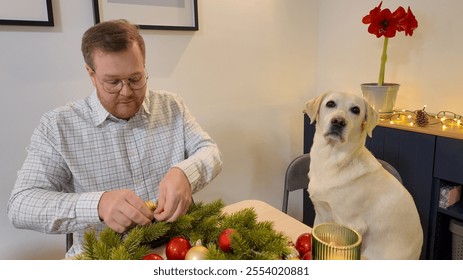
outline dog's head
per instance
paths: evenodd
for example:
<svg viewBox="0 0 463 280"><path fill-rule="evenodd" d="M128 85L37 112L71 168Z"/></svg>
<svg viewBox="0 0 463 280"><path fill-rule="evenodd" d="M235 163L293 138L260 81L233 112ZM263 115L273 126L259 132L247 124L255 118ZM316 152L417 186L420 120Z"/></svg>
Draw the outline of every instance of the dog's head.
<svg viewBox="0 0 463 280"><path fill-rule="evenodd" d="M312 99L307 102L305 111L311 119L311 123L317 121L317 130L321 128L323 136L328 140L344 142L354 133L359 136L368 134L371 138L372 132L378 121L378 114L368 103L364 98L353 94L337 92L329 92Z"/></svg>

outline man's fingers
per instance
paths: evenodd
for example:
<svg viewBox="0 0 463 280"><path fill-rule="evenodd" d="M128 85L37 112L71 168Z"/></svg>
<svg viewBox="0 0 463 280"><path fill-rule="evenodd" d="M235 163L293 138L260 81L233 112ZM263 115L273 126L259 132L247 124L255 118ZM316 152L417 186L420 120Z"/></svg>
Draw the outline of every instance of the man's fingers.
<svg viewBox="0 0 463 280"><path fill-rule="evenodd" d="M154 213L154 216L156 220L161 221L165 221L172 222L179 218L181 215L186 214L192 201L190 198L190 200L183 201L185 200L176 201L169 203L165 204L167 205L165 209L160 209L160 213Z"/></svg>
<svg viewBox="0 0 463 280"><path fill-rule="evenodd" d="M98 210L101 218L107 225L115 231L120 233L125 231L136 224L143 225L151 224L153 217L152 213L144 203L137 195L130 190L118 190L106 192L101 197Z"/></svg>
<svg viewBox="0 0 463 280"><path fill-rule="evenodd" d="M177 203L172 202L168 201L162 207L162 209L160 206L158 213L155 212L154 215L155 219L159 221L166 221L170 219L175 212L176 210L175 206L177 206Z"/></svg>

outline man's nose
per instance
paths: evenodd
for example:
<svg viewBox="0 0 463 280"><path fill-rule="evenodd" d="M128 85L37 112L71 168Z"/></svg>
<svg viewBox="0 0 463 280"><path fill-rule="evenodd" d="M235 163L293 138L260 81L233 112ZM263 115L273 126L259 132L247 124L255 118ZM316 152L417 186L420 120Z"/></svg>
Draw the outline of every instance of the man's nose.
<svg viewBox="0 0 463 280"><path fill-rule="evenodd" d="M118 93L121 95L128 96L132 95L134 91L132 89L129 82L125 80L121 80L122 86L122 88L120 92Z"/></svg>

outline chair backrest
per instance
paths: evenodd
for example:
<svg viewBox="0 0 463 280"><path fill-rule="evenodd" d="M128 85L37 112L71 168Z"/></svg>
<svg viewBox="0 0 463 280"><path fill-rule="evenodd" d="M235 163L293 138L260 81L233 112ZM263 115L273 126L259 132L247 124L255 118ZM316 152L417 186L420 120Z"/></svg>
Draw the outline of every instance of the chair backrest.
<svg viewBox="0 0 463 280"><path fill-rule="evenodd" d="M380 159L377 160L382 164L383 168L393 175L400 183L403 183L402 179L399 173L392 165L385 161Z"/></svg>
<svg viewBox="0 0 463 280"><path fill-rule="evenodd" d="M308 178L308 174L310 162L310 154L306 153L308 154L303 154L294 159L288 166L286 172L285 177L284 190L282 211L287 213L288 200L289 196L289 192L300 189L307 189L309 180Z"/></svg>

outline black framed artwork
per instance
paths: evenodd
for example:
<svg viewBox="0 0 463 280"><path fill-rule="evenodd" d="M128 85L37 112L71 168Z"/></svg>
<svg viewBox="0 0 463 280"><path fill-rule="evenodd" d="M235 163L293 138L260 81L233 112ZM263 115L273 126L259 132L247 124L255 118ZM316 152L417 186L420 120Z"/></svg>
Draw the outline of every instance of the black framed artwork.
<svg viewBox="0 0 463 280"><path fill-rule="evenodd" d="M52 5L52 0L24 0L20 1L14 0L0 0L0 25L9 25L32 26L54 26L53 12Z"/></svg>
<svg viewBox="0 0 463 280"><path fill-rule="evenodd" d="M198 13L197 0L93 0L94 13L95 23L115 19L125 19L138 26L142 29L177 30L181 30L194 31L199 30L198 21Z"/></svg>

